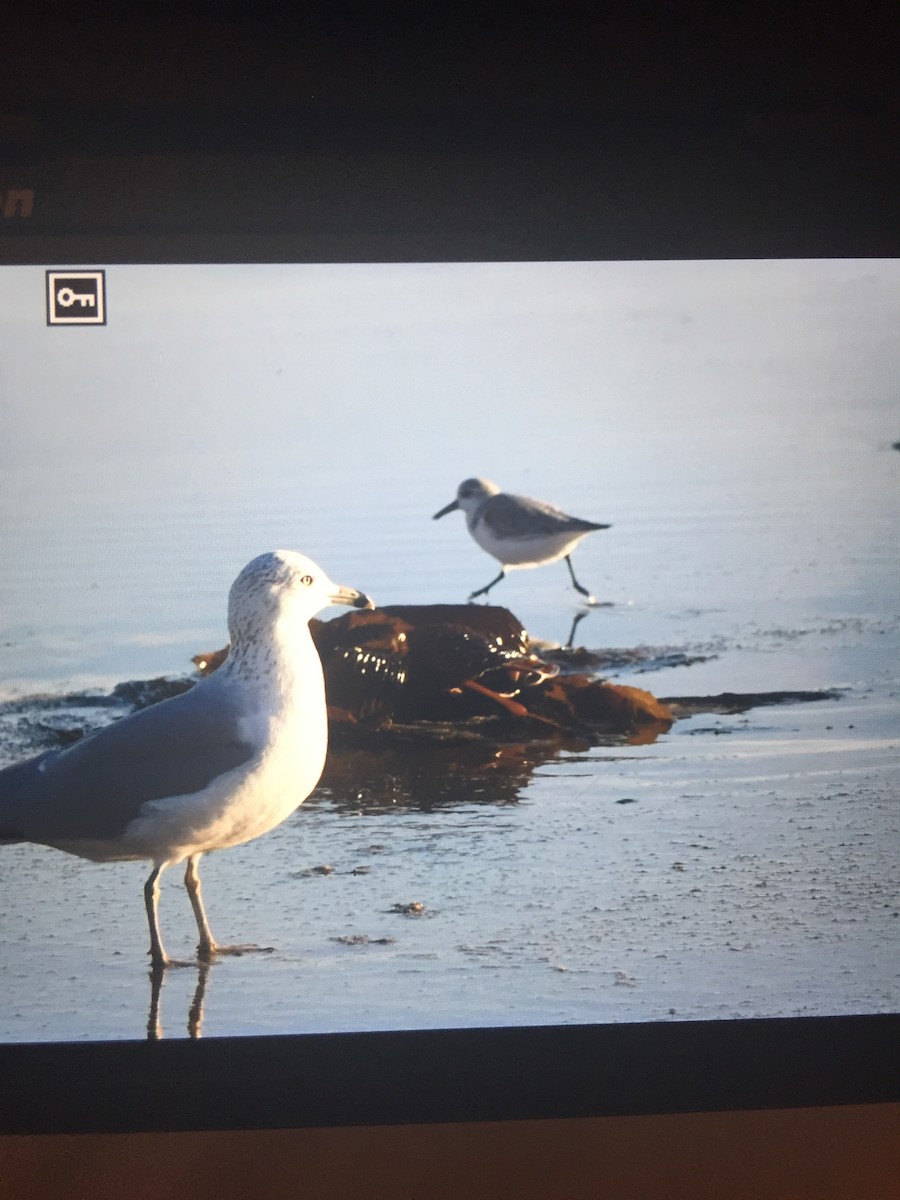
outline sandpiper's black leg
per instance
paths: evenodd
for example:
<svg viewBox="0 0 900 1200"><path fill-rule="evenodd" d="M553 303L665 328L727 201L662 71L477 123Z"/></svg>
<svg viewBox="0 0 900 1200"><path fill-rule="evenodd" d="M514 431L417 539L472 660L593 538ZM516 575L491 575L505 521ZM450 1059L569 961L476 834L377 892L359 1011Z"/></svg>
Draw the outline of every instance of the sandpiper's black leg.
<svg viewBox="0 0 900 1200"><path fill-rule="evenodd" d="M571 561L570 556L566 554L565 561L569 570L573 585L578 592L586 597L589 601L593 602L593 597L589 591L579 583L574 573Z"/></svg>
<svg viewBox="0 0 900 1200"><path fill-rule="evenodd" d="M502 568L497 577L484 587L470 594L469 599L470 601L482 595L486 595L490 590L495 585L505 578L505 568Z"/></svg>

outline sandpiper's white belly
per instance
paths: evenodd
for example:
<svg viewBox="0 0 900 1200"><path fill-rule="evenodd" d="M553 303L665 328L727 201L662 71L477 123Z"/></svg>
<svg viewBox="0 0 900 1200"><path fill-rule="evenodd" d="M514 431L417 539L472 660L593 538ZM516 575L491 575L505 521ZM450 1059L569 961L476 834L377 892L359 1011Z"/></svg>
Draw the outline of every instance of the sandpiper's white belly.
<svg viewBox="0 0 900 1200"><path fill-rule="evenodd" d="M505 566L511 568L533 567L557 561L570 552L586 532L562 532L531 537L497 538L486 523L482 518L469 530L479 546Z"/></svg>

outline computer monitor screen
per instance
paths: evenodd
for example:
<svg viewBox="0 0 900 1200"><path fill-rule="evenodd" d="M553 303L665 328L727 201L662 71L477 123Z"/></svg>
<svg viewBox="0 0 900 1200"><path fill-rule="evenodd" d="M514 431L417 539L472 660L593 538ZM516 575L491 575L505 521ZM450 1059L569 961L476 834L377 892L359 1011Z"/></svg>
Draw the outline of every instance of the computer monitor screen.
<svg viewBox="0 0 900 1200"><path fill-rule="evenodd" d="M123 263L66 261L0 267L2 517L0 767L48 754L25 781L7 772L3 833L0 1041L25 1043L634 1023L885 1013L897 1009L896 817L898 700L897 379L900 262L873 258L696 261ZM228 589L251 559L281 549L302 552L336 584L365 593L377 608L316 610L330 721L330 750L319 782L298 783L269 830L198 835L205 903L215 938L245 951L197 959L198 927L182 881L186 857L155 833L172 795L224 797L214 825L244 784L215 789L264 760L288 701L228 676ZM159 927L169 957L188 964L150 972L144 888L156 854L173 865L160 874ZM161 711L136 762L128 740L96 732ZM89 784L64 762L91 735L97 748ZM195 752L212 763L200 781L158 761ZM320 753L319 733L296 725L297 761ZM197 750L195 716L215 729ZM203 696L230 694L228 713Z"/></svg>

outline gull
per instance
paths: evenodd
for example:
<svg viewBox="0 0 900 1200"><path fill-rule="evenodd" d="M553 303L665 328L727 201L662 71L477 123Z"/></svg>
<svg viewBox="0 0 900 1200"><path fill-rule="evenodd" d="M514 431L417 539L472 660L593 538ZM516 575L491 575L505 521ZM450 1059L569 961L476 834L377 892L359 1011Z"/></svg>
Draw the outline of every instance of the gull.
<svg viewBox="0 0 900 1200"><path fill-rule="evenodd" d="M456 499L433 515L436 520L459 508L464 512L469 532L478 545L502 564L500 574L485 586L470 594L469 601L485 594L504 578L507 570L534 567L565 559L575 589L587 598L589 604L596 604L596 600L576 579L569 554L584 536L593 531L607 529L612 526L572 517L545 502L503 492L490 480L470 477L458 486Z"/></svg>
<svg viewBox="0 0 900 1200"><path fill-rule="evenodd" d="M158 920L159 878L165 868L187 860L185 884L199 932L198 958L202 961L252 948L219 946L213 937L203 904L198 867L202 854L246 843L277 827L309 796L321 776L327 749L327 717L322 666L307 625L312 615L331 604L373 609L373 603L361 592L334 584L314 562L297 552L280 550L259 555L242 570L230 589L227 614L232 649L221 669L182 694L135 713L65 749L42 754L0 770L0 842L30 842L49 846L96 862L149 859L154 866L144 888L152 970L159 972L174 964L164 949Z"/></svg>

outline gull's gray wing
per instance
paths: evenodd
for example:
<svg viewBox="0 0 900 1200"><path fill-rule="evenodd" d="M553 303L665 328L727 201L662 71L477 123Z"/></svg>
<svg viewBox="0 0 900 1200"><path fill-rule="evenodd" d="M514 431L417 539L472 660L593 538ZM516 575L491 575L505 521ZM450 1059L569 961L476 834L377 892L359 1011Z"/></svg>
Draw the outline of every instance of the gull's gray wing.
<svg viewBox="0 0 900 1200"><path fill-rule="evenodd" d="M586 532L609 527L570 516L549 504L525 497L506 493L500 493L490 497L483 507L481 518L498 537L521 538L539 537L567 532Z"/></svg>
<svg viewBox="0 0 900 1200"><path fill-rule="evenodd" d="M213 677L189 691L128 716L64 750L49 752L0 771L0 840L46 842L69 840L113 840L118 838L148 800L201 791L217 777L248 762L258 750L239 735L237 699Z"/></svg>

